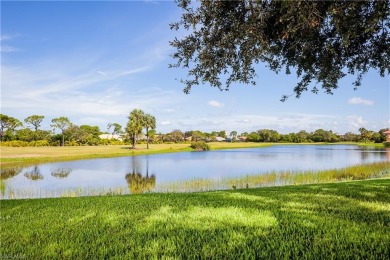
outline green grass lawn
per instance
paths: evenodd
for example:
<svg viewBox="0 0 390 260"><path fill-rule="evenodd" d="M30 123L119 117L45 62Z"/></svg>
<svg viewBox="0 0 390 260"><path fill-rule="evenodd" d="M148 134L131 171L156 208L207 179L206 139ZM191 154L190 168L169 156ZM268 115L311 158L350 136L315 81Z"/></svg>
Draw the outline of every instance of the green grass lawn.
<svg viewBox="0 0 390 260"><path fill-rule="evenodd" d="M0 257L7 258L42 259L47 258L90 259L114 258L119 259L189 259L211 258L216 259L257 259L261 258L274 259L290 258L301 259L388 259L390 247L390 179L381 179L338 183L235 190L198 193L147 194L141 195L69 198L1 201L1 236Z"/></svg>

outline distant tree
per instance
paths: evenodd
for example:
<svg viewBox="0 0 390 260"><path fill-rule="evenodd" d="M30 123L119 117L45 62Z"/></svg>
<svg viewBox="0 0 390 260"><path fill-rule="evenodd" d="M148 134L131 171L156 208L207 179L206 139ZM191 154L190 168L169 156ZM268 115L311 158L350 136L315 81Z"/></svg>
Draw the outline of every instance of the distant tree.
<svg viewBox="0 0 390 260"><path fill-rule="evenodd" d="M248 132L244 132L240 134L240 136L245 137L248 135Z"/></svg>
<svg viewBox="0 0 390 260"><path fill-rule="evenodd" d="M145 122L144 124L145 115L143 111L139 109L135 109L131 111L129 118L129 120L126 127L126 131L128 134L132 143L132 149L135 149L136 142L138 137L142 132L143 126L144 128Z"/></svg>
<svg viewBox="0 0 390 260"><path fill-rule="evenodd" d="M24 119L25 123L29 124L33 126L35 131L34 140L36 140L36 136L38 131L39 126L40 127L42 120L43 122L44 116L37 115L33 115Z"/></svg>
<svg viewBox="0 0 390 260"><path fill-rule="evenodd" d="M389 128L384 128L386 129L380 129L378 132L379 135L374 141L378 143L383 142L387 141L386 140L386 135L383 133L389 130Z"/></svg>
<svg viewBox="0 0 390 260"><path fill-rule="evenodd" d="M122 131L122 125L121 125L117 123L113 123L114 128L113 132L114 136L116 134L120 134Z"/></svg>
<svg viewBox="0 0 390 260"><path fill-rule="evenodd" d="M260 138L260 142L278 142L279 138L279 135L277 131L273 130L265 129L261 129L263 130L258 130L257 133L259 134Z"/></svg>
<svg viewBox="0 0 390 260"><path fill-rule="evenodd" d="M364 141L365 142L367 142L369 140L370 136L371 136L370 131L369 131L363 127L361 128L359 128L360 135L360 139Z"/></svg>
<svg viewBox="0 0 390 260"><path fill-rule="evenodd" d="M311 133L310 137L313 142L324 142L325 140L325 130L321 129L318 129L316 130L312 133Z"/></svg>
<svg viewBox="0 0 390 260"><path fill-rule="evenodd" d="M339 87L338 82L348 74L356 75L355 88L359 86L363 77L369 69L374 69L383 77L390 72L390 21L389 16L390 0L378 1L371 0L363 1L278 1L274 0L264 1L255 0L239 1L200 1L200 5L193 7L190 0L177 0L178 6L184 10L180 21L171 24L171 29L178 30L182 28L189 31L188 35L169 42L175 49L172 57L178 62L169 66L183 68L188 71L186 79L180 81L184 84L184 92L189 93L192 87L204 83L222 90L228 89L232 83L256 84L256 73L254 65L264 62L269 69L278 73L283 70L289 75L292 68L300 80L292 91L298 99L313 83L311 92L318 93L317 85L321 85L324 92L330 94ZM283 102L289 96L285 95L282 98ZM226 79L225 83L220 81Z"/></svg>
<svg viewBox="0 0 390 260"><path fill-rule="evenodd" d="M99 134L100 135L101 134L100 129L98 126L83 125L79 126L73 124L65 130L65 136L67 136L68 140L77 142L78 145L98 145L100 140Z"/></svg>
<svg viewBox="0 0 390 260"><path fill-rule="evenodd" d="M156 143L158 135L156 134L156 130L154 129L148 131L149 138L149 142L152 143Z"/></svg>
<svg viewBox="0 0 390 260"><path fill-rule="evenodd" d="M55 130L56 128L61 130L61 134L62 138L61 146L65 146L65 139L64 141L65 136L64 134L66 129L72 125L69 119L70 118L64 117L59 117L51 120L52 124L51 123L51 128L52 126Z"/></svg>
<svg viewBox="0 0 390 260"><path fill-rule="evenodd" d="M185 139L191 137L192 137L192 135L193 131L185 131L184 133L184 137Z"/></svg>
<svg viewBox="0 0 390 260"><path fill-rule="evenodd" d="M260 141L260 137L258 133L256 132L252 132L248 134L247 137L247 141L250 142L258 142Z"/></svg>
<svg viewBox="0 0 390 260"><path fill-rule="evenodd" d="M307 142L308 140L308 135L309 135L306 131L302 130L297 133L297 137L299 140L299 142Z"/></svg>
<svg viewBox="0 0 390 260"><path fill-rule="evenodd" d="M295 133L289 133L287 137L287 141L290 142L297 143L301 142L298 135Z"/></svg>
<svg viewBox="0 0 390 260"><path fill-rule="evenodd" d="M29 142L37 139L35 137L35 132L28 128L23 128L25 129L18 130L15 135L16 139L22 141Z"/></svg>
<svg viewBox="0 0 390 260"><path fill-rule="evenodd" d="M116 123L110 123L107 125L107 129L109 133L111 128L113 129L111 133L112 135L113 136L117 134L120 134L122 131L122 126L120 124Z"/></svg>
<svg viewBox="0 0 390 260"><path fill-rule="evenodd" d="M223 130L217 133L219 134L217 136L224 138L228 137L227 136L226 132L227 131Z"/></svg>
<svg viewBox="0 0 390 260"><path fill-rule="evenodd" d="M155 117L150 114L145 114L144 119L144 127L146 128L147 144L147 149L149 149L149 130L154 130L156 127L156 121Z"/></svg>
<svg viewBox="0 0 390 260"><path fill-rule="evenodd" d="M15 129L22 126L23 125L18 119L2 114L0 114L0 141L3 141L3 139L9 139L13 138ZM4 138L6 136L9 138Z"/></svg>
<svg viewBox="0 0 390 260"><path fill-rule="evenodd" d="M113 133L111 133L110 129L111 130L112 127L113 129L113 124L112 123L108 123L107 126L107 132L112 134L112 135L113 137Z"/></svg>
<svg viewBox="0 0 390 260"><path fill-rule="evenodd" d="M177 129L173 130L169 135L170 139L170 141L177 143L182 142L184 139L184 134L181 130Z"/></svg>
<svg viewBox="0 0 390 260"><path fill-rule="evenodd" d="M231 131L230 133L230 137L231 137L233 142L236 141L237 135L237 131Z"/></svg>
<svg viewBox="0 0 390 260"><path fill-rule="evenodd" d="M203 133L201 131L197 130L193 131L192 130L192 134L191 138L192 136L191 140L194 142L196 142L202 140L204 137Z"/></svg>
<svg viewBox="0 0 390 260"><path fill-rule="evenodd" d="M357 134L350 132L348 132L343 135L341 135L341 140L344 141L351 142L356 141L360 138L359 137Z"/></svg>

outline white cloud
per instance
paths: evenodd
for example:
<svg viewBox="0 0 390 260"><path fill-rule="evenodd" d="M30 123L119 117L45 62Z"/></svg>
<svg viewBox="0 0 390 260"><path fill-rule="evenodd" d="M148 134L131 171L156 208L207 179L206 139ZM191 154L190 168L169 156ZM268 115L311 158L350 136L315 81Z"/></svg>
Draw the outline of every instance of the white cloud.
<svg viewBox="0 0 390 260"><path fill-rule="evenodd" d="M145 66L141 67L134 69L122 72L115 76L116 77L120 77L128 75L140 73L146 71L151 68L148 66Z"/></svg>
<svg viewBox="0 0 390 260"><path fill-rule="evenodd" d="M347 122L348 120L349 125L355 128L359 128L363 127L367 125L368 121L364 120L361 116L352 115L347 117Z"/></svg>
<svg viewBox="0 0 390 260"><path fill-rule="evenodd" d="M162 126L166 126L172 124L168 121L163 121L160 123Z"/></svg>
<svg viewBox="0 0 390 260"><path fill-rule="evenodd" d="M359 97L354 97L348 100L348 104L359 105L365 105L370 106L374 104L375 103L371 100L367 100Z"/></svg>
<svg viewBox="0 0 390 260"><path fill-rule="evenodd" d="M342 119L334 116L314 114L292 113L285 113L283 114L268 115L252 114L210 115L206 117L188 118L181 118L175 127L185 130L193 130L212 131L223 130L230 131L234 130L240 132L249 132L261 129L273 129L282 133L297 132L301 130L312 131L325 127L330 128L335 120Z"/></svg>
<svg viewBox="0 0 390 260"><path fill-rule="evenodd" d="M9 40L15 37L17 35L2 34L0 37L0 41L4 41Z"/></svg>
<svg viewBox="0 0 390 260"><path fill-rule="evenodd" d="M1 52L7 53L16 52L20 51L20 49L10 46L6 46L2 45L1 47L0 45Z"/></svg>
<svg viewBox="0 0 390 260"><path fill-rule="evenodd" d="M214 100L212 100L208 102L209 107L210 106L219 108L224 106L224 104Z"/></svg>
<svg viewBox="0 0 390 260"><path fill-rule="evenodd" d="M101 75L106 77L107 75L108 74L102 71L97 71L97 73Z"/></svg>

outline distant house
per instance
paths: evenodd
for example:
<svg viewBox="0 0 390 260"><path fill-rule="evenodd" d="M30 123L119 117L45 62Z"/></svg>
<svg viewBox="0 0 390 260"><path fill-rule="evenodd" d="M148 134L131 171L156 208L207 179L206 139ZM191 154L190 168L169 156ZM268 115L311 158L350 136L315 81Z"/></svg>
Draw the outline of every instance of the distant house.
<svg viewBox="0 0 390 260"><path fill-rule="evenodd" d="M226 139L222 137L219 137L219 136L214 139L219 142L223 142L227 140Z"/></svg>
<svg viewBox="0 0 390 260"><path fill-rule="evenodd" d="M112 135L114 134L102 134L98 136L102 139L115 139L121 141L123 141L123 139L121 135L116 134Z"/></svg>
<svg viewBox="0 0 390 260"><path fill-rule="evenodd" d="M384 133L386 137L386 141L389 142L390 142L390 130L383 132Z"/></svg>
<svg viewBox="0 0 390 260"><path fill-rule="evenodd" d="M247 138L246 136L239 136L238 139L239 141L244 142L248 139Z"/></svg>

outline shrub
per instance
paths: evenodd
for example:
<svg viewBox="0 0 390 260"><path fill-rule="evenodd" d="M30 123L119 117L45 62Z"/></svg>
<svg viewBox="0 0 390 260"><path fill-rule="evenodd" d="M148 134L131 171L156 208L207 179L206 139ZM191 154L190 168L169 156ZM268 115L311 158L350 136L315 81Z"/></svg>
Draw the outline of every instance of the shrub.
<svg viewBox="0 0 390 260"><path fill-rule="evenodd" d="M28 143L28 142L16 140L12 140L14 141L10 141L0 142L1 146L18 147L25 147L29 146Z"/></svg>
<svg viewBox="0 0 390 260"><path fill-rule="evenodd" d="M193 142L190 147L195 150L200 151L205 151L210 150L210 148L208 144L203 141L199 141L197 142Z"/></svg>
<svg viewBox="0 0 390 260"><path fill-rule="evenodd" d="M386 141L388 142L384 142L384 146L386 147L390 147L390 141Z"/></svg>
<svg viewBox="0 0 390 260"><path fill-rule="evenodd" d="M28 146L41 147L45 146L49 146L50 145L48 141L46 140L36 140L38 141L33 141L29 143L28 142Z"/></svg>

